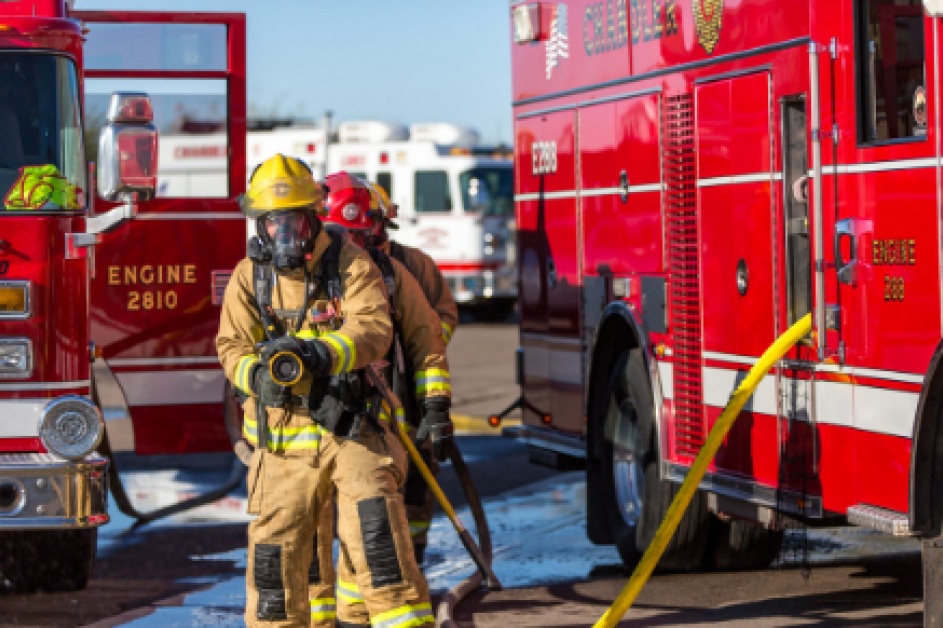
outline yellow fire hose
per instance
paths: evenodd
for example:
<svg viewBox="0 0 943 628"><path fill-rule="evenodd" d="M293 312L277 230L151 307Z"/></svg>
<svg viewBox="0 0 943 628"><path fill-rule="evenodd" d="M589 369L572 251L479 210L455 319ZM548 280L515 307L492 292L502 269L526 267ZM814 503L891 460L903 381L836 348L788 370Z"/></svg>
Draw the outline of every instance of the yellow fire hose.
<svg viewBox="0 0 943 628"><path fill-rule="evenodd" d="M390 407L393 421L398 428L397 435L404 446L413 462L420 472L442 508L450 520L464 546L481 573L486 587L493 591L500 591L502 586L492 569L490 563L463 524L413 443L407 428L400 419L402 414L402 405L396 395L390 390L385 381L376 371L372 365L365 369L368 381L380 391L382 397Z"/></svg>
<svg viewBox="0 0 943 628"><path fill-rule="evenodd" d="M743 407L766 374L783 355L811 331L811 315L806 315L796 323L767 350L753 367L728 402L726 407L709 434L650 545L637 566L626 586L606 613L594 624L594 628L612 628L616 626L631 606L643 588L668 545L706 470Z"/></svg>

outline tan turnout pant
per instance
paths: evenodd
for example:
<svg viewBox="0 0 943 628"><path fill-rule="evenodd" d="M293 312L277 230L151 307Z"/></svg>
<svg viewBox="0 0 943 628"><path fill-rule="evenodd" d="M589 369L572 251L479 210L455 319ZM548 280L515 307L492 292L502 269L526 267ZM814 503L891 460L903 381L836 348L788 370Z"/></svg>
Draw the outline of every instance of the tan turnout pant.
<svg viewBox="0 0 943 628"><path fill-rule="evenodd" d="M366 431L357 442L323 434L317 456L303 457L256 451L249 473L249 513L260 515L249 526L246 624L254 628L308 627L313 619L334 621L334 596L321 590L312 603L308 588L315 576L320 580L333 575L329 548L333 537L315 538L318 523L329 518L325 504L332 490L336 490L339 516L339 534L356 574L355 583L362 594L370 622L377 628L401 628L434 624L427 585L414 559L402 497L397 489L404 479L405 453L393 435ZM328 558L312 565L315 543Z"/></svg>
<svg viewBox="0 0 943 628"><path fill-rule="evenodd" d="M324 501L325 505L319 521L317 533L316 555L312 561L312 570L319 566L321 578L309 585L309 596L313 609L319 599L334 598L337 610L337 618L341 626L370 626L370 617L355 575L356 571L342 541L336 572L336 586L334 580L335 574L332 541L334 537L333 495L327 494ZM426 545L428 532L435 507L435 497L411 459L408 462L407 478L401 490L404 494L406 512L412 543L418 545ZM437 478L440 464L431 456L431 441L427 440L420 451L427 465ZM334 618L312 614L311 628L335 628ZM411 428L411 436L415 436L415 428Z"/></svg>

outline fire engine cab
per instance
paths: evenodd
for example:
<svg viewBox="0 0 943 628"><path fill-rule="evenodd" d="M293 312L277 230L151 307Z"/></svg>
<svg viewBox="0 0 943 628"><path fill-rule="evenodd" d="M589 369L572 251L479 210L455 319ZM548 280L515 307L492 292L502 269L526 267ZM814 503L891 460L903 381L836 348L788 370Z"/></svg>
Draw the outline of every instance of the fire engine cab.
<svg viewBox="0 0 943 628"><path fill-rule="evenodd" d="M515 143L515 197L520 275L520 327L524 425L514 433L530 443L535 460L551 464L586 465L589 538L616 546L627 565L636 563L728 397L765 349L796 320L811 312L815 331L766 377L728 435L661 564L676 569L765 566L776 556L786 521L841 522L938 540L943 522L943 415L941 231L941 2L927 0L741 1L723 0L569 0L558 2L511 2ZM925 572L932 575L940 551L928 540L924 545ZM927 616L939 617L942 595L926 595Z"/></svg>
<svg viewBox="0 0 943 628"><path fill-rule="evenodd" d="M245 255L245 223L234 199L245 186L245 18L239 14L103 13L74 12L63 0L10 0L0 3L0 574L5 585L23 589L74 590L86 586L95 558L97 528L109 521L107 491L119 481L118 461L146 455L232 451L223 418L224 378L214 348L222 292L232 267ZM211 114L226 132L228 184L210 198L155 198L158 151L157 132L173 127L187 110ZM130 508L124 494L118 507Z"/></svg>
<svg viewBox="0 0 943 628"><path fill-rule="evenodd" d="M382 185L399 208L398 229L391 236L400 243L422 249L434 259L442 271L457 302L482 316L503 319L511 312L517 296L513 204L513 165L503 149L482 145L475 130L444 123L422 123L405 126L376 121L342 122L325 145L324 129L330 126L329 118L321 127L295 125L248 132L249 169L279 151L305 160L318 176L343 170Z"/></svg>

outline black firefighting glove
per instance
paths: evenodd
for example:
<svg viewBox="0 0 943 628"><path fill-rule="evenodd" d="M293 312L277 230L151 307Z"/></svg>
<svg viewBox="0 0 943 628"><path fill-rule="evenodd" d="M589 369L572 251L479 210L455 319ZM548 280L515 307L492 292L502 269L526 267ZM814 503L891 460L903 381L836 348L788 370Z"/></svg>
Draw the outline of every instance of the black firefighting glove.
<svg viewBox="0 0 943 628"><path fill-rule="evenodd" d="M454 428L450 416L450 398L441 396L428 397L423 400L422 417L416 436L417 443L420 447L427 437L431 437L434 457L438 462L444 462L450 454L453 446L453 440Z"/></svg>
<svg viewBox="0 0 943 628"><path fill-rule="evenodd" d="M275 356L281 353L290 353L298 357L305 367L316 377L328 375L330 371L330 353L325 343L318 340L302 340L292 336L285 336L267 344L264 348L261 355L261 363L268 365Z"/></svg>
<svg viewBox="0 0 943 628"><path fill-rule="evenodd" d="M261 362L253 367L253 372L250 379L252 392L258 397L263 405L267 407L271 407L280 408L284 407L289 397L289 392L287 388L275 383L268 368L267 363Z"/></svg>

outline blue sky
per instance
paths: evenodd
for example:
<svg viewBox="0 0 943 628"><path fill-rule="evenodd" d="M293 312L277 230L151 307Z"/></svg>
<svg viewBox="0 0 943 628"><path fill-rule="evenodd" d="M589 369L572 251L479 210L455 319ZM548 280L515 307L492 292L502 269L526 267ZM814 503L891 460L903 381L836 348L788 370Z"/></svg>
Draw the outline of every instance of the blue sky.
<svg viewBox="0 0 943 628"><path fill-rule="evenodd" d="M247 13L248 43L248 94L251 113L273 113L319 119L326 109L332 110L336 121L373 119L402 123L441 121L476 127L486 142L512 142L509 15L509 0L265 0L77 0L75 9L94 10L230 11Z"/></svg>

